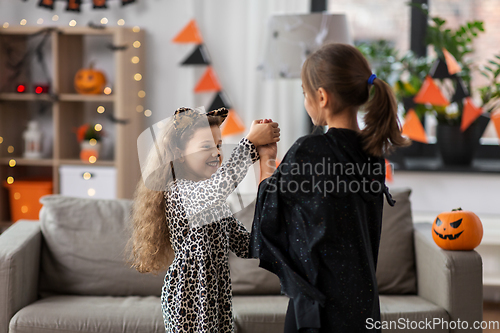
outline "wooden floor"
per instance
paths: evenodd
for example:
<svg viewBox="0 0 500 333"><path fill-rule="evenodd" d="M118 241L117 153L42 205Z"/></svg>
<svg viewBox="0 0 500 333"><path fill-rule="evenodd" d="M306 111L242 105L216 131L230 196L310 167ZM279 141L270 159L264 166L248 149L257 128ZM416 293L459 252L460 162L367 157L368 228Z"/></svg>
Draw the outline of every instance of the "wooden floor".
<svg viewBox="0 0 500 333"><path fill-rule="evenodd" d="M483 321L489 322L490 321L495 321L499 323L500 326L500 303L495 303L485 302L483 306ZM500 330L490 329L486 329L482 331L484 332L482 333L491 333L495 332L496 333L500 332Z"/></svg>

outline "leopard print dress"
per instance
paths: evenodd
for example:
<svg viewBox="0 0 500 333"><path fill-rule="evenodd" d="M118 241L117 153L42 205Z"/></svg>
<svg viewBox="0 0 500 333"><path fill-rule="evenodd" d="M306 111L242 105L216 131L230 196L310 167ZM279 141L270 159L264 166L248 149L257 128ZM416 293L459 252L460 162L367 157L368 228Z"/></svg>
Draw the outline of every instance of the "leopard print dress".
<svg viewBox="0 0 500 333"><path fill-rule="evenodd" d="M166 331L174 333L195 332L219 333L234 332L232 312L232 290L228 262L228 251L230 250L240 257L248 258L250 234L241 222L235 219L225 200L245 176L249 168L259 157L255 146L244 137L233 151L230 158L207 180L196 182L189 180L179 179L170 184L165 194L167 220L169 224L171 242L175 257L165 276L161 299L164 322Z"/></svg>

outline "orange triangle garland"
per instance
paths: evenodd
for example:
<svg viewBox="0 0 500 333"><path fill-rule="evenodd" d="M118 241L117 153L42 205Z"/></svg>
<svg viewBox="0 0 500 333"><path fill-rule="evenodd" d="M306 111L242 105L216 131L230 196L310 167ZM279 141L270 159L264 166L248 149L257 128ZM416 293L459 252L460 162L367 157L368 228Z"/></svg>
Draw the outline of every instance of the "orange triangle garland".
<svg viewBox="0 0 500 333"><path fill-rule="evenodd" d="M473 104L472 99L468 96L465 100L464 109L463 109L461 125L460 129L463 133L482 113L482 109L477 107Z"/></svg>
<svg viewBox="0 0 500 333"><path fill-rule="evenodd" d="M176 37L173 38L172 42L175 43L193 43L200 44L204 41L203 40L199 31L195 20L193 19L184 27L182 31L178 33Z"/></svg>
<svg viewBox="0 0 500 333"><path fill-rule="evenodd" d="M243 123L237 114L233 109L230 109L227 117L222 126L223 126L221 132L222 136L226 136L236 134L238 134L244 131L245 131L245 127Z"/></svg>
<svg viewBox="0 0 500 333"><path fill-rule="evenodd" d="M449 74L452 75L462 71L462 69L461 67L456 60L454 56L445 49L443 48L442 50L444 55L446 64L448 69Z"/></svg>
<svg viewBox="0 0 500 333"><path fill-rule="evenodd" d="M496 130L499 141L500 139L500 110L497 110L491 114L491 121L494 123Z"/></svg>
<svg viewBox="0 0 500 333"><path fill-rule="evenodd" d="M386 175L386 180L392 183L393 181L393 171L392 166L388 160L386 159L385 158Z"/></svg>
<svg viewBox="0 0 500 333"><path fill-rule="evenodd" d="M420 104L429 104L437 106L446 106L450 104L439 88L434 82L432 78L428 75L425 80L419 92L414 98L414 102Z"/></svg>
<svg viewBox="0 0 500 333"><path fill-rule="evenodd" d="M221 91L221 87L213 70L209 65L201 78L198 82L194 90L196 93L216 91L216 92Z"/></svg>
<svg viewBox="0 0 500 333"><path fill-rule="evenodd" d="M407 113L405 119L402 129L402 134L406 136L412 140L424 143L428 143L427 135L423 126L416 113L412 108Z"/></svg>

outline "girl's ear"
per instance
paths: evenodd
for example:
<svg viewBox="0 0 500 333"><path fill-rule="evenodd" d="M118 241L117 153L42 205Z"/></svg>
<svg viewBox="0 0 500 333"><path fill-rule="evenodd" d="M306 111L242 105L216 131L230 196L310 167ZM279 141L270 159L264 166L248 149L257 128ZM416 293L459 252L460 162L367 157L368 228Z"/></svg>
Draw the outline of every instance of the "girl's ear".
<svg viewBox="0 0 500 333"><path fill-rule="evenodd" d="M323 108L327 106L329 102L330 97L324 88L321 87L317 90L316 94L318 103L319 106Z"/></svg>
<svg viewBox="0 0 500 333"><path fill-rule="evenodd" d="M175 149L174 155L175 159L179 161L181 163L185 162L184 161L184 157L181 150L177 147Z"/></svg>

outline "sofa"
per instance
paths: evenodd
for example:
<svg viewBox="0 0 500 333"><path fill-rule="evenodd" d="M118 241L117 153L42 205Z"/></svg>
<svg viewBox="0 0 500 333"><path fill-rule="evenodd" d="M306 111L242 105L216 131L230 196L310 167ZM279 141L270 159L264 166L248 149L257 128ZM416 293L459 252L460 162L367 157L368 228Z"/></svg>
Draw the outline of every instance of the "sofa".
<svg viewBox="0 0 500 333"><path fill-rule="evenodd" d="M127 229L131 202L127 200L103 200L72 198L53 195L41 198L43 206L39 221L19 221L0 235L0 333L77 332L164 332L160 303L160 296L164 275L139 274L126 263L126 244L131 230ZM366 323L373 326L381 324L384 332L456 332L445 325L418 328L410 326L434 321L458 321L471 323L482 320L482 258L474 251L444 251L437 247L432 238L430 223L413 224L411 216L410 189L391 190L397 203L395 207L384 206L383 226L377 272L382 318L382 323ZM230 262L233 291L233 311L236 333L282 332L288 299L280 293L279 279L259 267L256 259L241 259L231 255ZM250 228L252 220L254 201L241 209L236 208L241 201L229 203L237 218ZM252 197L248 195L243 201L251 201Z"/></svg>

